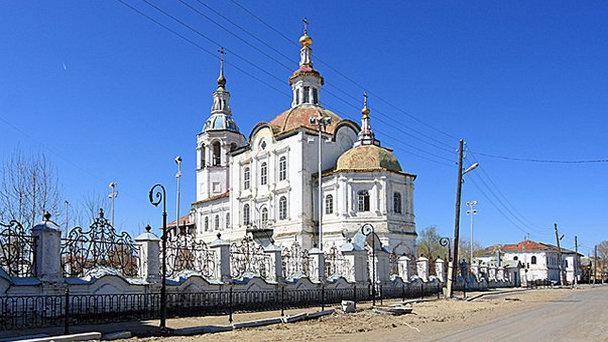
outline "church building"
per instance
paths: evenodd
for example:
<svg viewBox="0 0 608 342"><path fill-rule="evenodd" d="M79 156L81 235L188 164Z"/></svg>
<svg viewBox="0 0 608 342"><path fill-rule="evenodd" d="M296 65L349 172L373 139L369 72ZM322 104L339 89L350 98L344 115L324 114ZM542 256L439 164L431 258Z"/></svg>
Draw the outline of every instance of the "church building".
<svg viewBox="0 0 608 342"><path fill-rule="evenodd" d="M372 224L384 248L399 255L415 255L416 230L413 201L415 175L405 172L390 148L383 147L372 130L370 109L365 94L360 126L323 107L321 101L324 78L313 66L312 41L306 30L299 40L301 45L299 67L289 78L293 96L289 108L267 121L259 122L246 137L240 130L232 113L222 57L211 113L197 137L196 200L192 205L188 220L196 237L208 243L216 239L219 232L225 241L238 241L250 234L263 245L274 244L288 248L295 240L304 248L320 247L324 250L347 243L366 223Z"/></svg>

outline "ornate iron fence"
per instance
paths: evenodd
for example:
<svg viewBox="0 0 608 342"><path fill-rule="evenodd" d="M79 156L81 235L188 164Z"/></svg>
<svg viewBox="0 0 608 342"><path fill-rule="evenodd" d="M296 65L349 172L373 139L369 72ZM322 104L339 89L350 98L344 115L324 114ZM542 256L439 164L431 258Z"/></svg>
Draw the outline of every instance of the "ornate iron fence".
<svg viewBox="0 0 608 342"><path fill-rule="evenodd" d="M230 262L231 276L234 278L238 278L246 274L256 275L261 277L266 278L270 269L270 256L264 252L263 247L255 242L252 237L247 236L239 243L232 243L230 247Z"/></svg>
<svg viewBox="0 0 608 342"><path fill-rule="evenodd" d="M347 279L352 279L353 272L351 263L347 260L339 249L334 245L329 250L325 255L326 272L325 273L328 277L333 276L341 276Z"/></svg>
<svg viewBox="0 0 608 342"><path fill-rule="evenodd" d="M0 266L10 277L27 277L34 276L35 268L35 262L36 238L26 233L21 223L15 220L11 220L8 224L0 223Z"/></svg>
<svg viewBox="0 0 608 342"><path fill-rule="evenodd" d="M308 250L302 248L302 247L296 240L289 248L287 247L283 248L281 255L282 256L283 270L283 276L286 278L302 276L310 276L310 260Z"/></svg>
<svg viewBox="0 0 608 342"><path fill-rule="evenodd" d="M104 216L104 212L100 208L99 215L86 232L80 227L76 227L71 230L66 238L62 239L61 254L61 262L65 276L78 277L86 276L100 268L108 268L113 269L128 277L138 276L139 264L139 248L127 232L117 233L114 228Z"/></svg>
<svg viewBox="0 0 608 342"><path fill-rule="evenodd" d="M208 278L217 278L216 255L215 251L209 249L208 245L202 241L196 241L194 237L190 234L179 234L168 238L167 243L167 276L172 277L183 271L191 271L198 272ZM162 260L162 250L159 258Z"/></svg>

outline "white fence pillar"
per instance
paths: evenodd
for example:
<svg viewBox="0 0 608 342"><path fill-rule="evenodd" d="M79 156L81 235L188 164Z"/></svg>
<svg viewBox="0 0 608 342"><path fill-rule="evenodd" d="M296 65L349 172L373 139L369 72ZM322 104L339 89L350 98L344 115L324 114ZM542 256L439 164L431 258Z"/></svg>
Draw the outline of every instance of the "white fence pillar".
<svg viewBox="0 0 608 342"><path fill-rule="evenodd" d="M346 263L350 266L350 271L345 277L348 281L357 283L362 284L369 284L368 257L368 252L365 250L344 250L343 248L342 252L344 256Z"/></svg>
<svg viewBox="0 0 608 342"><path fill-rule="evenodd" d="M156 283L160 281L160 239L155 234L151 233L151 228L148 224L145 228L145 232L136 237L135 241L139 249L139 260L140 264L139 271L139 276L150 283Z"/></svg>
<svg viewBox="0 0 608 342"><path fill-rule="evenodd" d="M209 245L210 249L215 251L216 276L220 281L224 282L228 282L232 279L231 274L230 246L228 242L221 240L221 234L218 233L218 239L213 242Z"/></svg>
<svg viewBox="0 0 608 342"><path fill-rule="evenodd" d="M374 261L376 264L376 276L375 283L384 283L389 281L391 273L390 266L389 257L389 253L383 250L376 250L375 255L376 260ZM371 264L370 267L371 270Z"/></svg>
<svg viewBox="0 0 608 342"><path fill-rule="evenodd" d="M283 268L282 261L281 248L273 244L272 244L264 249L264 253L268 254L270 257L270 268L267 275L267 281L273 282L277 282L283 278Z"/></svg>
<svg viewBox="0 0 608 342"><path fill-rule="evenodd" d="M419 257L417 261L417 269L418 277L422 279L424 282L428 281L429 271L429 262L428 258L424 257Z"/></svg>
<svg viewBox="0 0 608 342"><path fill-rule="evenodd" d="M411 259L406 256L402 256L398 258L398 273L401 278L404 282L409 282L409 279L411 275L409 271L409 264L411 263Z"/></svg>
<svg viewBox="0 0 608 342"><path fill-rule="evenodd" d="M324 252L317 248L312 248L314 249L309 250L308 257L309 255L309 277L311 281L316 282L324 282L326 278L325 269L325 256Z"/></svg>
<svg viewBox="0 0 608 342"><path fill-rule="evenodd" d="M35 253L36 257L35 262L35 274L42 282L51 283L63 283L63 271L61 267L61 230L59 226L51 220L51 213L45 212L43 221L32 228L32 236L34 237L36 245Z"/></svg>
<svg viewBox="0 0 608 342"><path fill-rule="evenodd" d="M437 259L435 262L435 272L438 280L443 283L446 279L445 272L445 262L441 259Z"/></svg>

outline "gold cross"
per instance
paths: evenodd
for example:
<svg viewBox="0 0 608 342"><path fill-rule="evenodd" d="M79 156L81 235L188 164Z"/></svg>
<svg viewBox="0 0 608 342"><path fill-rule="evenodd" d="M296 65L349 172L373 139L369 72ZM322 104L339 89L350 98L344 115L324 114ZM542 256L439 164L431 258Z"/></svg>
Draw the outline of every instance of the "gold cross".
<svg viewBox="0 0 608 342"><path fill-rule="evenodd" d="M307 34L308 28L308 23L309 25L307 18L305 18L307 17L303 18L303 21L302 19L304 26L304 33Z"/></svg>

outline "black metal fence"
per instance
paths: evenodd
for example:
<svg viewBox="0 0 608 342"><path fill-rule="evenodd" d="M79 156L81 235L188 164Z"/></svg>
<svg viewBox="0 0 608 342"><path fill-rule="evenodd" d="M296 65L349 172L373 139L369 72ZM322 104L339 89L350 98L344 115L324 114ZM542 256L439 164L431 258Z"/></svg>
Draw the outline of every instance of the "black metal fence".
<svg viewBox="0 0 608 342"><path fill-rule="evenodd" d="M226 315L231 323L234 312L244 312L280 310L282 315L286 309L310 307L319 307L323 309L327 306L339 303L343 300L352 300L356 302L369 301L381 301L393 298L407 299L439 296L442 289L440 284L421 284L417 286L378 286L375 292L377 298L373 298L371 289L365 286L334 289L327 288L295 290L280 288L269 291L246 291L229 289L221 291L208 291L192 293L167 293L167 317L178 317L220 315ZM71 325L100 324L115 322L156 319L160 317L160 293L140 294L113 294L91 295L71 294L67 292L63 295L17 296L0 297L0 331L58 326L63 326L67 334Z"/></svg>

